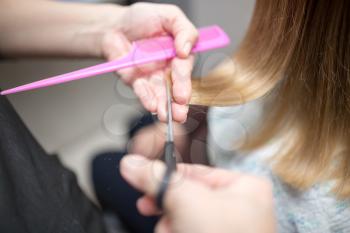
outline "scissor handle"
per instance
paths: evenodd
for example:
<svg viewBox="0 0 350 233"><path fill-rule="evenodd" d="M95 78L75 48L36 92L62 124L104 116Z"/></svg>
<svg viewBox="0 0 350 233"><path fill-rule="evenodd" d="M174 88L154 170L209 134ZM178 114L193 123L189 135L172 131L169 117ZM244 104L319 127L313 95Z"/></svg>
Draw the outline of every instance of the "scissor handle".
<svg viewBox="0 0 350 233"><path fill-rule="evenodd" d="M174 171L176 170L176 158L174 153L175 145L174 147L174 142L170 141L172 142L167 141L165 144L164 154L164 158L167 169L171 169L169 170Z"/></svg>
<svg viewBox="0 0 350 233"><path fill-rule="evenodd" d="M174 147L174 142L170 141L165 142L164 153L164 158L166 166L166 170L165 172L158 191L156 198L156 203L159 209L163 209L163 200L170 181L172 173L176 170L176 158L174 153L175 145Z"/></svg>

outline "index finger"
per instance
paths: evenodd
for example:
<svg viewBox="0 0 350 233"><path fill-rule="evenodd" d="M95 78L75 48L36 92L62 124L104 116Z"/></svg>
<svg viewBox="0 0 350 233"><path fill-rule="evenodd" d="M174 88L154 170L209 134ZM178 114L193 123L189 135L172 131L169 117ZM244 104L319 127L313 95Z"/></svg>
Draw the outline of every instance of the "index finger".
<svg viewBox="0 0 350 233"><path fill-rule="evenodd" d="M162 16L162 25L165 30L174 36L175 40L175 45L177 54L180 58L184 58L188 57L198 37L198 32L194 25L193 25L185 15L180 8L174 5L168 5L165 11L163 8L160 13Z"/></svg>
<svg viewBox="0 0 350 233"><path fill-rule="evenodd" d="M189 56L189 57L185 59L175 58L172 60L171 65L171 76L172 80L173 96L176 102L181 105L185 105L189 103L191 95L192 86L191 81L192 69L193 71L194 58L193 56Z"/></svg>

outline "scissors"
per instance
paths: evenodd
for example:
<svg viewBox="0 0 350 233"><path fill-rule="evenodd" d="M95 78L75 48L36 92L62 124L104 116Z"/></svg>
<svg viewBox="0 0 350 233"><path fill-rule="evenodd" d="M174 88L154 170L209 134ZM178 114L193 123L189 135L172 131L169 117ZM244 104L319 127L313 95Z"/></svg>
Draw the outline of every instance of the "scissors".
<svg viewBox="0 0 350 233"><path fill-rule="evenodd" d="M168 78L167 77L166 84L167 107L167 141L165 142L164 149L164 155L163 153L165 163L166 165L166 169L159 187L158 192L156 198L156 203L159 209L163 209L163 207L164 197L169 185L172 173L176 171L176 156L174 152L175 147L174 146L173 122L172 115L172 107L171 109L172 104L171 83L170 79Z"/></svg>

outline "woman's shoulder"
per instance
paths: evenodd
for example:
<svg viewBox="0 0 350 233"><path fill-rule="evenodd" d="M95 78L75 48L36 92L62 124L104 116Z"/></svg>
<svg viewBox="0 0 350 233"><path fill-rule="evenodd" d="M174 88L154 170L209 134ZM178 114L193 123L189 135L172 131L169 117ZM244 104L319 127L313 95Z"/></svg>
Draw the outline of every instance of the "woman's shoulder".
<svg viewBox="0 0 350 233"><path fill-rule="evenodd" d="M299 190L288 185L275 174L271 168L270 163L266 162L262 155L256 154L248 157L240 164L234 165L241 171L264 177L272 182L273 192L276 205L276 212L279 224L280 232L292 232L282 230L294 228L295 232L308 233L317 233L350 232L350 199L339 199L332 191L333 186L331 182L324 182L313 186L306 190ZM273 149L267 147L265 152Z"/></svg>
<svg viewBox="0 0 350 233"><path fill-rule="evenodd" d="M220 160L216 165L230 169L246 173L263 177L269 180L272 184L278 222L279 232L323 233L344 232L350 232L350 200L342 200L336 197L332 192L332 182L326 182L315 185L306 190L298 190L288 185L275 174L271 168L271 164L266 160L271 157L267 156L279 148L275 142L263 148L248 155L237 152L231 152L231 156L227 156L227 160Z"/></svg>
<svg viewBox="0 0 350 233"><path fill-rule="evenodd" d="M346 233L350 232L350 199L339 199L332 191L332 182L326 182L315 185L306 190L298 190L288 185L275 174L268 163L261 158L253 157L244 159L239 163L230 168L255 175L264 177L272 182L273 192L275 202L277 219L278 219L279 232L322 233L342 232Z"/></svg>
<svg viewBox="0 0 350 233"><path fill-rule="evenodd" d="M350 232L350 200L343 200L336 197L332 192L332 182L327 182L313 186L307 190L297 190L287 185L271 172L271 180L273 181L274 195L276 201L276 205L283 206L279 212L283 212L282 216L289 222L293 224L297 230L297 232L313 233L320 232L328 233L335 232Z"/></svg>

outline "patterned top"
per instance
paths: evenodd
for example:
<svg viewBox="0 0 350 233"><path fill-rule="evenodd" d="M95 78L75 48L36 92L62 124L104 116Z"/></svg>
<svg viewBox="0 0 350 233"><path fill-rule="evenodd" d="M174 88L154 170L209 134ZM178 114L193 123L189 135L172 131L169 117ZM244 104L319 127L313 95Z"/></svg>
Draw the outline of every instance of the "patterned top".
<svg viewBox="0 0 350 233"><path fill-rule="evenodd" d="M350 200L338 200L330 191L332 186L331 182L316 185L306 191L302 192L294 189L286 184L274 174L266 160L270 156L277 150L278 143L270 144L252 153L248 156L234 149L234 145L239 146L253 132L258 120L261 116L263 103L259 100L248 104L233 107L213 108L210 110L208 118L209 124L208 149L211 162L215 165L219 167L230 169L265 177L272 182L275 202L275 210L278 223L278 232L318 233L350 233Z"/></svg>

